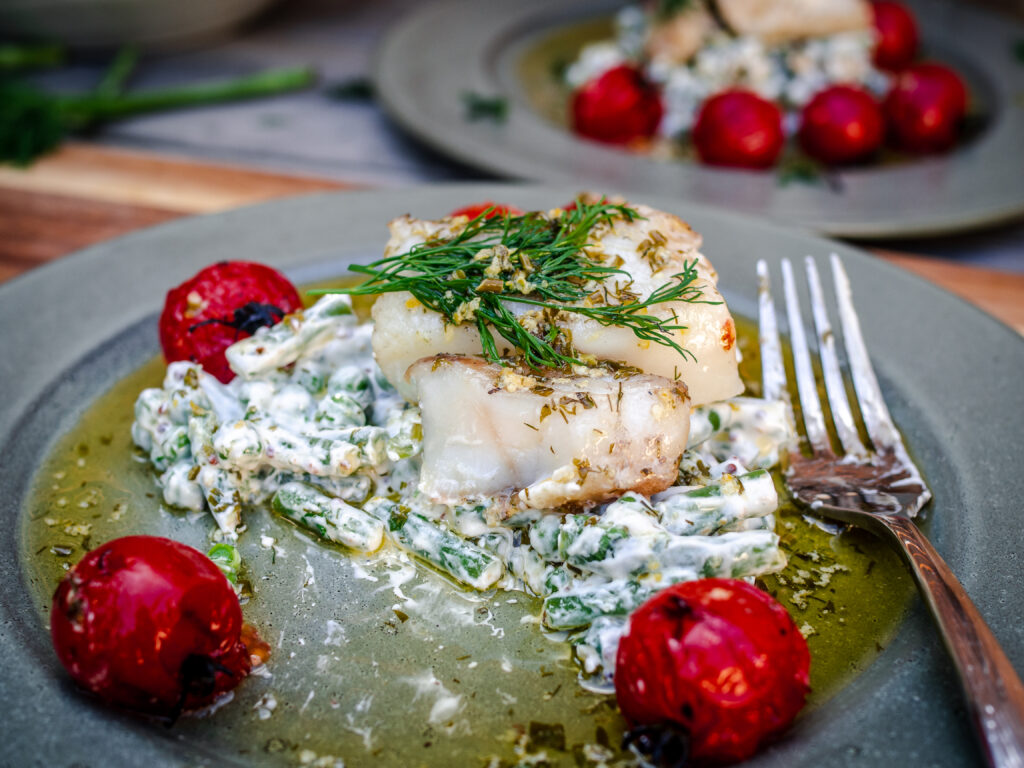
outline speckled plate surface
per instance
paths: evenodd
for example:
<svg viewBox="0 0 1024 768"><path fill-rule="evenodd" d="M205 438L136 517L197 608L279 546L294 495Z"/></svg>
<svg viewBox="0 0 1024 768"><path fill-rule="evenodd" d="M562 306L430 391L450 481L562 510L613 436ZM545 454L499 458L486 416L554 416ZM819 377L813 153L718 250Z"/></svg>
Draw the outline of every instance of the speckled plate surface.
<svg viewBox="0 0 1024 768"><path fill-rule="evenodd" d="M374 76L383 105L405 129L437 149L465 163L512 178L602 186L663 195L765 217L830 234L861 238L936 235L995 223L1024 214L1024 153L1019 152L1024 130L1024 66L1014 54L1013 44L1024 36L1024 26L963 3L940 0L908 0L919 20L925 53L953 65L963 73L988 124L975 139L948 154L910 162L845 171L835 175L836 184L781 183L776 173L716 169L683 160L662 161L575 137L558 117L565 109L551 92L555 67L573 59L582 43L608 35L608 28L592 22L610 17L623 0L577 0L555 3L544 0L455 0L426 4L394 25L378 52ZM505 121L467 120L462 95L468 92L507 98L508 114Z"/></svg>
<svg viewBox="0 0 1024 768"><path fill-rule="evenodd" d="M275 648L268 678L253 677L213 717L185 719L170 729L109 710L73 690L52 654L45 625L46 597L53 583L39 583L39 552L30 548L30 492L43 460L92 403L157 354L156 317L167 289L214 260L239 258L268 262L302 283L342 273L347 264L380 254L388 218L407 212L434 217L472 200L495 199L526 208L555 206L575 194L574 188L462 185L395 192L331 194L285 201L163 225L86 250L0 286L0 376L5 390L0 405L0 494L5 528L0 559L0 695L7 704L0 725L3 765L298 765L305 755L343 757L347 766L480 764L460 727L497 737L507 710L540 721L589 706L596 699L577 692L570 665L552 660L552 648L507 600L438 602L439 583L403 586L414 599L416 614L392 634L382 618L391 615L394 582L373 583L344 557L261 513L249 517L250 532L274 531L283 549L275 563L256 535L243 537L243 557L259 583L246 612ZM885 395L934 489L930 534L963 582L1018 668L1024 667L1024 599L1019 588L1024 484L1018 458L1024 408L1024 342L1017 334L949 294L853 249L794 231L670 199L649 197L643 201L679 213L701 232L734 313L755 315L754 260L837 252L843 255ZM787 737L751 762L758 766L970 765L978 761L949 664L922 608L917 601L896 636L875 663L827 702L805 713ZM207 528L141 497L129 500L130 525L203 546ZM433 720L446 700L437 688L474 700L478 719L464 725ZM271 717L260 720L260 699L272 689L279 704ZM456 663L464 652L480 662L473 670ZM118 433L111 438L128 454L127 437ZM615 714L599 708L582 722Z"/></svg>

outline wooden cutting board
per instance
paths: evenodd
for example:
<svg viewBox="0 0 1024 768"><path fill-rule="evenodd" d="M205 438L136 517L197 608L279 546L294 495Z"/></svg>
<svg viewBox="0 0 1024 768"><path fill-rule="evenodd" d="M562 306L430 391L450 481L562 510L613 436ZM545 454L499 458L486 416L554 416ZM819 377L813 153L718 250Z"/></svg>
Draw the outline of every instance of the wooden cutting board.
<svg viewBox="0 0 1024 768"><path fill-rule="evenodd" d="M43 263L118 235L190 214L215 212L261 201L319 191L352 188L357 186L327 179L296 176L79 144L70 144L24 171L0 166L0 282ZM880 257L933 282L976 305L1024 334L1024 276L968 266L917 255L875 250Z"/></svg>

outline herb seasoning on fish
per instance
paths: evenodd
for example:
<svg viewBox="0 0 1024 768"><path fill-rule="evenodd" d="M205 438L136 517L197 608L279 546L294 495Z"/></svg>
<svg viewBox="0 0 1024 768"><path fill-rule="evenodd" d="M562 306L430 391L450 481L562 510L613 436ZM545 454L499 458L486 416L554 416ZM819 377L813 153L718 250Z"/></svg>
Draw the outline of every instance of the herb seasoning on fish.
<svg viewBox="0 0 1024 768"><path fill-rule="evenodd" d="M629 328L637 338L669 346L683 357L694 356L677 343L671 332L686 329L673 318L649 314L651 307L671 301L700 301L695 262L689 262L667 282L643 299L630 289L629 273L599 252L587 250L590 237L616 219L635 221L641 214L626 205L578 200L569 209L488 217L489 210L400 254L389 255L369 266L353 266L351 270L371 276L363 285L340 291L357 296L409 291L422 305L443 315L450 324L475 323L481 337L483 353L491 363L502 361L493 332L515 346L529 367L563 367L591 363L572 346L571 335L553 322L540 322L530 329L509 310L509 303L537 307L550 312L577 314L602 324ZM609 291L610 276L622 276L624 280Z"/></svg>

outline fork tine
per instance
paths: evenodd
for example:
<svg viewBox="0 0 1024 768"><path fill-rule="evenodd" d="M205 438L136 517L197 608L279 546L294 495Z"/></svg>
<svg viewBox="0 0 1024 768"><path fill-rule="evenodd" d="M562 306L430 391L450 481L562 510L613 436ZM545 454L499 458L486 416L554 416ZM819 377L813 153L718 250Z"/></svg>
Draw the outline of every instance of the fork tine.
<svg viewBox="0 0 1024 768"><path fill-rule="evenodd" d="M846 454L862 458L867 457L867 451L860 440L844 384L836 351L835 338L828 316L820 277L813 258L808 256L804 259L811 300L811 305L818 341L818 349L828 401L840 442Z"/></svg>
<svg viewBox="0 0 1024 768"><path fill-rule="evenodd" d="M831 447L818 394L808 347L791 263L787 258L781 261L785 298L799 399L808 440L815 452L830 451Z"/></svg>
<svg viewBox="0 0 1024 768"><path fill-rule="evenodd" d="M859 320L853 305L851 289L847 274L838 255L834 253L830 257L839 312L839 318L852 376L861 411L868 434L876 449L903 446L901 437L895 427L885 402L863 340Z"/></svg>
<svg viewBox="0 0 1024 768"><path fill-rule="evenodd" d="M759 341L761 356L762 378L762 396L768 400L781 400L786 387L786 378L776 317L774 303L772 298L769 271L766 261L762 259L757 262L759 310Z"/></svg>

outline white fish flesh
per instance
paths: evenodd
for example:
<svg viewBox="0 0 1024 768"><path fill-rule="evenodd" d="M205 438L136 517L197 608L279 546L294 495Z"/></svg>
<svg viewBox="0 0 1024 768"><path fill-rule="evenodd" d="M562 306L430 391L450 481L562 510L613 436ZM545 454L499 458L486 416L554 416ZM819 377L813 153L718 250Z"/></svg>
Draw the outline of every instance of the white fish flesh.
<svg viewBox="0 0 1024 768"><path fill-rule="evenodd" d="M802 39L827 36L847 32L868 31L872 26L872 10L867 0L718 0L717 8L723 20L736 34L753 36L770 45L781 44Z"/></svg>
<svg viewBox="0 0 1024 768"><path fill-rule="evenodd" d="M717 28L714 18L704 5L692 4L686 6L679 12L653 25L649 28L643 51L648 58L669 65L684 65L702 48Z"/></svg>
<svg viewBox="0 0 1024 768"><path fill-rule="evenodd" d="M684 386L662 377L643 374L617 376L598 368L585 375L538 378L473 357L444 355L420 360L409 368L408 379L422 410L423 459L419 490L436 503L453 504L492 497L508 500L507 508L549 509L569 504L585 506L617 497L629 490L649 496L675 483L678 463L687 441L690 409Z"/></svg>
<svg viewBox="0 0 1024 768"><path fill-rule="evenodd" d="M694 405L724 400L742 393L743 387L737 369L735 324L717 288L717 273L700 250L701 237L679 218L643 205L633 205L641 217L633 221L619 220L595 226L584 249L593 260L617 265L628 274L610 276L598 287L614 298L624 288L644 300L692 261L699 276L694 285L701 290L700 302L673 301L655 305L650 311L660 317L675 317L686 329L672 332L673 339L691 355L684 357L671 347L637 338L628 327L602 325L594 320L570 313L562 313L558 323L571 331L573 345L582 354L592 355L599 360L622 362L650 374L684 382ZM423 306L407 291L380 295L373 308L375 357L386 377L407 400L416 401L411 383L405 379L406 370L417 360L439 354L480 355L482 347L475 324L451 325L439 314ZM403 217L391 221L386 255L401 254L430 239L446 239L465 225L465 218L426 221ZM509 306L520 317L535 309L522 304ZM496 336L501 354L513 354L513 349Z"/></svg>

